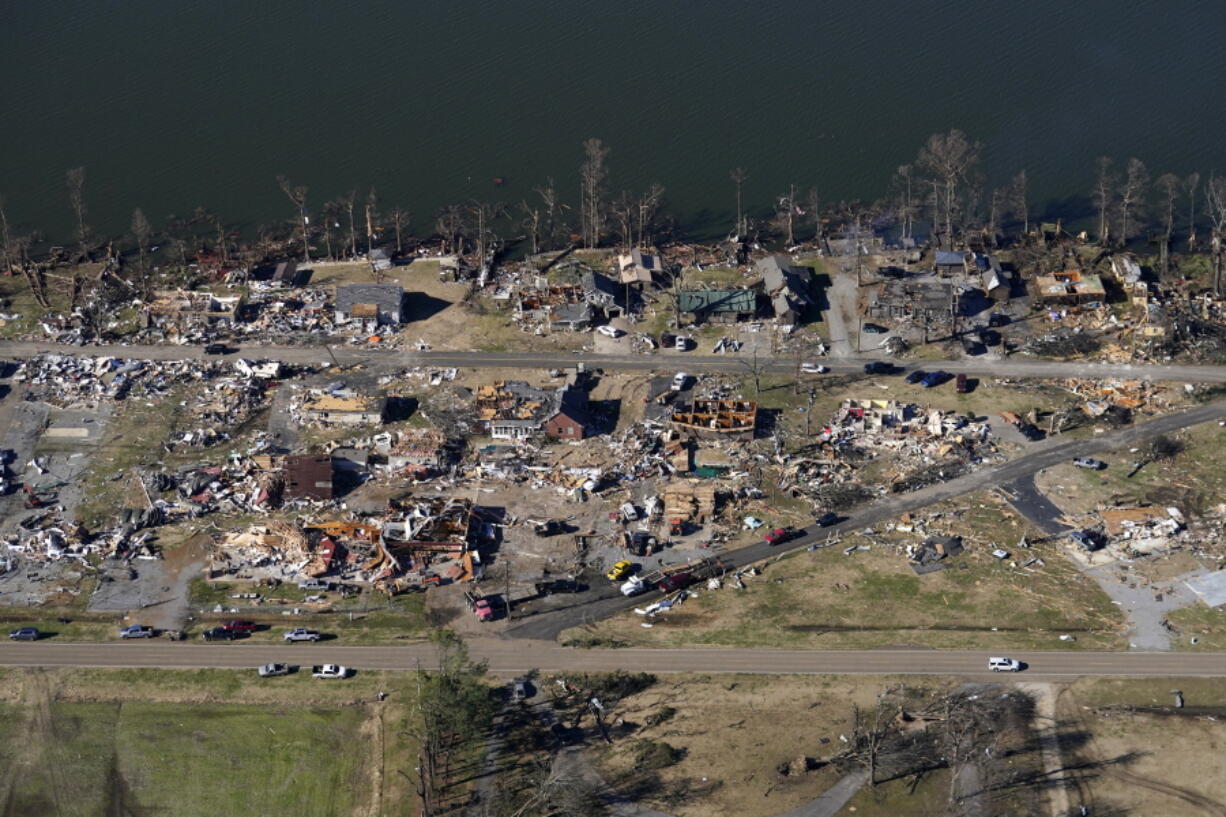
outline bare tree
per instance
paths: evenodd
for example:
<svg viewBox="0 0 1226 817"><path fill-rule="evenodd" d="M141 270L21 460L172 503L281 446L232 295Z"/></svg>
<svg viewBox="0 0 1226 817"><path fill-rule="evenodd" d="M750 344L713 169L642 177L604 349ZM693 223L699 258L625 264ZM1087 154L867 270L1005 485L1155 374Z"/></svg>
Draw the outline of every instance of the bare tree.
<svg viewBox="0 0 1226 817"><path fill-rule="evenodd" d="M558 234L561 229L561 210L553 177L549 177L543 187L534 188L541 200L543 225L542 230L542 243L544 249L553 249L557 246Z"/></svg>
<svg viewBox="0 0 1226 817"><path fill-rule="evenodd" d="M349 257L356 257L357 253L356 234L356 228L354 212L357 190L352 190L347 194L338 199L338 202L347 215L349 242Z"/></svg>
<svg viewBox="0 0 1226 817"><path fill-rule="evenodd" d="M298 211L298 221L300 225L303 247L303 256L304 262L310 262L309 235L309 218L306 208L306 200L308 188L304 186L295 186L283 175L279 175L276 179L280 188Z"/></svg>
<svg viewBox="0 0 1226 817"><path fill-rule="evenodd" d="M1144 204L1149 182L1148 170L1142 161L1134 157L1129 159L1125 179L1120 190L1119 208L1121 227L1118 242L1121 247L1135 234L1138 224L1142 223L1144 218Z"/></svg>
<svg viewBox="0 0 1226 817"><path fill-rule="evenodd" d="M367 252L368 258L373 248L373 244L377 219L377 199L375 190L372 186L367 196L364 209L364 213L366 226L367 248Z"/></svg>
<svg viewBox="0 0 1226 817"><path fill-rule="evenodd" d="M133 211L131 223L131 230L138 246L138 266L140 277L140 288L143 296L148 297L148 253L153 233L153 229L140 207Z"/></svg>
<svg viewBox="0 0 1226 817"><path fill-rule="evenodd" d="M750 359L738 358L738 362L747 369L754 382L755 396L760 395L761 389L761 377L765 368L765 362L760 360L757 344L755 344Z"/></svg>
<svg viewBox="0 0 1226 817"><path fill-rule="evenodd" d="M955 225L954 220L960 188L971 175L977 165L982 147L979 143L969 141L963 132L954 128L947 133L932 135L921 149L916 164L932 178L937 199L937 211L943 215L946 248L952 249Z"/></svg>
<svg viewBox="0 0 1226 817"><path fill-rule="evenodd" d="M527 232L530 243L530 254L534 256L540 252L541 238L541 228L542 212L540 208L532 205L526 199L520 201L518 206L524 217L522 225Z"/></svg>
<svg viewBox="0 0 1226 817"><path fill-rule="evenodd" d="M1021 219L1023 224L1023 235L1029 234L1029 215L1027 189L1028 183L1027 174L1024 169L1015 175L1010 189L1009 200L1010 209L1014 216Z"/></svg>
<svg viewBox="0 0 1226 817"><path fill-rule="evenodd" d="M440 211L436 223L436 227L444 242L444 252L458 254L462 254L463 250L464 220L464 211L461 205L453 204L445 207Z"/></svg>
<svg viewBox="0 0 1226 817"><path fill-rule="evenodd" d="M985 227L988 239L992 246L996 244L999 231L999 223L1006 209L1009 191L1002 188L994 188L990 194L988 219Z"/></svg>
<svg viewBox="0 0 1226 817"><path fill-rule="evenodd" d="M1116 183L1116 177L1112 169L1112 160L1108 157L1103 156L1096 160L1097 175L1093 195L1094 202L1098 212L1098 238L1099 244L1105 246L1109 239L1110 221L1114 203L1114 194Z"/></svg>
<svg viewBox="0 0 1226 817"><path fill-rule="evenodd" d="M0 195L0 257L3 261L3 274L12 274L14 266L13 244L3 195Z"/></svg>
<svg viewBox="0 0 1226 817"><path fill-rule="evenodd" d="M797 207L795 202L796 190L795 185L789 185L788 192L778 198L777 206L777 216L780 226L784 231L785 245L790 248L795 244L795 235L794 226Z"/></svg>
<svg viewBox="0 0 1226 817"><path fill-rule="evenodd" d="M604 231L606 210L604 196L608 177L608 173L605 162L609 152L599 138L590 138L583 143L585 158L580 170L581 180L581 216L583 241L589 249L597 246Z"/></svg>
<svg viewBox="0 0 1226 817"><path fill-rule="evenodd" d="M1188 212L1189 225L1188 229L1187 246L1189 252L1194 251L1196 246L1196 226L1195 209L1197 190L1200 180L1200 173L1193 172L1185 179L1184 184L1188 194L1189 211Z"/></svg>
<svg viewBox="0 0 1226 817"><path fill-rule="evenodd" d="M627 191L622 191L619 197L613 201L610 207L610 212L615 223L619 242L624 249L629 250L634 242L633 228L635 204Z"/></svg>
<svg viewBox="0 0 1226 817"><path fill-rule="evenodd" d="M501 240L493 228L494 222L507 214L507 207L501 203L483 203L473 202L467 210L475 218L475 239L480 273L479 284L484 285L486 274L492 269L494 260L501 249Z"/></svg>
<svg viewBox="0 0 1226 817"><path fill-rule="evenodd" d="M1226 177L1211 176L1206 184L1205 191L1206 206L1212 226L1210 242L1214 270L1213 287L1216 294L1222 295L1221 283L1223 260L1223 234L1226 229Z"/></svg>
<svg viewBox="0 0 1226 817"><path fill-rule="evenodd" d="M636 242L638 246L645 247L651 245L655 226L664 197L665 189L662 185L653 182L645 193L641 194L638 198L637 207L637 237Z"/></svg>
<svg viewBox="0 0 1226 817"><path fill-rule="evenodd" d="M321 215L321 231L324 242L326 255L329 260L336 260L337 256L334 252L332 242L332 234L334 229L339 226L339 219L342 208L339 202L330 199L323 204Z"/></svg>
<svg viewBox="0 0 1226 817"><path fill-rule="evenodd" d="M913 165L905 164L897 168L892 181L892 185L895 191L895 204L901 229L901 238L908 239L912 237L914 220L918 211L918 205L917 198L919 181L915 176Z"/></svg>
<svg viewBox="0 0 1226 817"><path fill-rule="evenodd" d="M87 254L88 250L87 244L90 233L90 229L86 221L87 210L83 197L83 188L85 180L85 167L76 167L66 171L66 180L70 204L73 210L77 224L77 237L80 244L81 255Z"/></svg>
<svg viewBox="0 0 1226 817"><path fill-rule="evenodd" d="M396 242L396 250L397 254L402 253L403 249L402 236L408 230L411 223L411 216L410 212L398 206L392 208L388 215L389 222L393 229Z"/></svg>
<svg viewBox="0 0 1226 817"><path fill-rule="evenodd" d="M822 224L821 219L821 202L818 191L816 187L812 187L807 191L805 200L807 212L814 230L814 241L820 240Z"/></svg>
<svg viewBox="0 0 1226 817"><path fill-rule="evenodd" d="M1156 182L1161 198L1161 206L1164 229L1163 237L1160 247L1160 262L1161 272L1164 277L1167 273L1169 268L1169 256L1175 218L1176 202L1181 193L1182 183L1176 175L1168 173L1159 177Z"/></svg>
<svg viewBox="0 0 1226 817"><path fill-rule="evenodd" d="M739 166L730 171L730 178L733 182L735 186L736 204L736 219L735 232L738 237L743 236L746 232L743 214L742 197L744 183L748 178L748 173L744 168Z"/></svg>

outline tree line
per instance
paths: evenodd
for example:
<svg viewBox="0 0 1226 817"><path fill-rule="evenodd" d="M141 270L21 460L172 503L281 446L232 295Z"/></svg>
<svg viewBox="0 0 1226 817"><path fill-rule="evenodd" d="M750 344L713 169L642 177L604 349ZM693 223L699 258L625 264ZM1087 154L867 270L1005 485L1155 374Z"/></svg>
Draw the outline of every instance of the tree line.
<svg viewBox="0 0 1226 817"><path fill-rule="evenodd" d="M517 202L467 200L442 207L431 217L417 220L406 206L382 203L374 188L353 188L338 197L316 197L308 186L277 175L274 180L290 207L284 219L239 231L219 214L200 206L184 216L170 215L155 225L139 206L132 211L129 230L123 235L97 236L89 219L85 167L66 170L65 187L74 227L74 247L52 246L39 229L16 227L0 194L0 262L6 272L24 275L37 302L46 308L50 271L85 260L106 260L123 271L122 283L146 295L151 287L155 247L165 265L182 269L204 253L222 265L247 268L261 261L295 255L306 261L363 258L378 246L400 255L428 241L444 252L471 256L476 266L488 271L511 245L533 254L571 247L647 247L685 239L667 208L666 187L655 181L644 190L615 189L610 170L610 147L593 137L582 143L578 203L568 203L551 177ZM989 185L981 166L983 145L956 129L929 136L912 161L895 168L884 195L876 199L823 201L816 185L787 184L765 208L748 206L743 195L750 172L741 166L729 171L732 210L727 237L737 242L794 246L831 235L854 237L891 232L907 243L924 234L929 245L950 249L973 241L992 246L1017 241L1031 233L1034 211L1025 168L998 186ZM1122 247L1143 238L1155 248L1160 274L1168 273L1177 236L1189 252L1208 251L1213 259L1214 287L1220 293L1223 259L1222 233L1226 230L1226 176L1162 173L1154 179L1143 161L1135 157L1119 164L1108 156L1094 161L1094 181L1087 191L1094 218L1093 240L1103 247ZM77 308L85 282L74 274L66 281L71 305Z"/></svg>

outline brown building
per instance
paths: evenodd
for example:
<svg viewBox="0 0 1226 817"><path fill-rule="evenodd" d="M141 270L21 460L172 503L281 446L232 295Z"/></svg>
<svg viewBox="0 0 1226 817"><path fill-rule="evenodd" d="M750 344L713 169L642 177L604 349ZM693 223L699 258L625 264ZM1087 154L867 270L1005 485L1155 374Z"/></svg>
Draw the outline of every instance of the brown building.
<svg viewBox="0 0 1226 817"><path fill-rule="evenodd" d="M334 497L333 488L333 461L330 455L296 455L284 457L285 479L283 497L288 500L300 498L319 500L330 500Z"/></svg>

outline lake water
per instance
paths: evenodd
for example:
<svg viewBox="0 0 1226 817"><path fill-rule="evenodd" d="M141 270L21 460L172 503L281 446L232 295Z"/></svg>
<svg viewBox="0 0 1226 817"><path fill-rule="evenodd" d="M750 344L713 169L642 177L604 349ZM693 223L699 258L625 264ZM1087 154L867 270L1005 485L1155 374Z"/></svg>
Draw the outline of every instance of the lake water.
<svg viewBox="0 0 1226 817"><path fill-rule="evenodd" d="M1035 199L1065 200L1058 209L1072 212L1091 186L1095 155L1140 156L1158 173L1226 170L1220 89L1226 86L1226 4L1220 0L971 2L967 0L823 2L654 0L452 0L448 3L372 0L345 2L182 0L62 0L54 4L6 0L0 6L0 186L13 219L63 236L71 227L62 173L84 164L90 219L103 232L125 231L136 205L155 221L203 204L235 223L271 222L292 215L273 178L280 172L310 188L308 205L374 184L384 207L401 203L430 225L439 206L468 199L517 201L551 175L573 203L583 138L600 136L610 148L611 188L635 190L655 180L666 186L671 209L692 224L729 224L734 203L729 168L747 167L746 201L764 208L790 183L817 187L825 200L880 196L895 166L910 161L928 134L957 126L986 145L984 169L993 185L1026 167Z"/></svg>

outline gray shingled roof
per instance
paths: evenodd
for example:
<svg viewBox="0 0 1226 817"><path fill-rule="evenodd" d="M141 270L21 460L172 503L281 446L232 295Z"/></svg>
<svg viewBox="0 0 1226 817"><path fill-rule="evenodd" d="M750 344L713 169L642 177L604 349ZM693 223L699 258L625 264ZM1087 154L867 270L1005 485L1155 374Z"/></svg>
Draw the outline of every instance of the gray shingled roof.
<svg viewBox="0 0 1226 817"><path fill-rule="evenodd" d="M358 283L337 287L336 310L347 315L355 304L376 304L382 313L400 312L405 291L399 284L387 283Z"/></svg>

